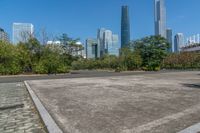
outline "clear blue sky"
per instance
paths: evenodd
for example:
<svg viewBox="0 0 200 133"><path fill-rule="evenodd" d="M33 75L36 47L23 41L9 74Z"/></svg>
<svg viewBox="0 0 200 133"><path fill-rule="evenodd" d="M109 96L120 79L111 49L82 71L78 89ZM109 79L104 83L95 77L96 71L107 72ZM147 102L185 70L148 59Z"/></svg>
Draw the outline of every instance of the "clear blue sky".
<svg viewBox="0 0 200 133"><path fill-rule="evenodd" d="M120 29L121 5L127 5L130 7L131 29L131 39L137 39L146 36L154 34L154 13L153 0L0 0L0 27L4 28L10 35L11 38L12 34L12 22L24 22L33 23L37 32L41 28L46 28L49 33L56 35L60 33L66 33L70 36L76 38L80 37L82 41L89 37L96 37L96 33L98 28L103 27L107 28L120 35ZM182 32L187 36L194 34L200 33L200 0L166 0L167 14L167 26L173 29L173 33Z"/></svg>

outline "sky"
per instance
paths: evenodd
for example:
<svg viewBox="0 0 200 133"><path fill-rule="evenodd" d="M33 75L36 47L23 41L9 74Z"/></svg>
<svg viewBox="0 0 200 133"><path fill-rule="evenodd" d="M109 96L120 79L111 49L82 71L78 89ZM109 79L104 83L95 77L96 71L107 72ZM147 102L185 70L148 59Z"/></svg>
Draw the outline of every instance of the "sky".
<svg viewBox="0 0 200 133"><path fill-rule="evenodd" d="M113 31L113 33L120 35L121 9L121 5L128 5L129 9L131 25L131 39L133 40L137 39L154 34L154 0L0 0L0 27L4 29L9 33L10 39L12 36L12 23L14 22L33 23L36 33L45 28L49 35L50 36L56 36L63 33L67 33L71 37L76 38L80 38L83 43L86 38L95 38L97 33L97 29L103 27ZM183 33L187 37L200 32L200 0L165 0L167 12L167 27L172 29L174 35L179 32Z"/></svg>

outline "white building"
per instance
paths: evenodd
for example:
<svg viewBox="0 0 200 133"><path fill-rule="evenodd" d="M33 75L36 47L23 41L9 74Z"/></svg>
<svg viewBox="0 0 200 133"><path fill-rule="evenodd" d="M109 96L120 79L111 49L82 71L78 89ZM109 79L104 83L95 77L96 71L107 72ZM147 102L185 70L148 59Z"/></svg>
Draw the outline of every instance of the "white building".
<svg viewBox="0 0 200 133"><path fill-rule="evenodd" d="M181 46L182 48L185 44L184 41L184 37L183 33L178 33L175 35L174 42L174 52L180 52L181 50Z"/></svg>
<svg viewBox="0 0 200 133"><path fill-rule="evenodd" d="M13 23L13 44L16 44L20 42L24 42L28 41L29 38L33 36L34 28L33 24L29 23Z"/></svg>

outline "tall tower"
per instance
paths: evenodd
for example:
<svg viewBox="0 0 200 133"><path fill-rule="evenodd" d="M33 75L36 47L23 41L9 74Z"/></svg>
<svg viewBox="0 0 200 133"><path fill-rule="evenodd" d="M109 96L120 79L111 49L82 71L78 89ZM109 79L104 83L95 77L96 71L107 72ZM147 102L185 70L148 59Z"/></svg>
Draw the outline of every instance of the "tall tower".
<svg viewBox="0 0 200 133"><path fill-rule="evenodd" d="M103 56L105 53L105 48L103 40L104 36L104 32L107 30L104 28L100 28L99 30L98 28L97 36L98 50L98 54L97 52L98 57L103 57Z"/></svg>
<svg viewBox="0 0 200 133"><path fill-rule="evenodd" d="M165 38L167 37L166 34L166 13L165 0L155 0L154 7L155 7L154 11L155 10L154 14L155 12L155 35L160 35Z"/></svg>
<svg viewBox="0 0 200 133"><path fill-rule="evenodd" d="M167 28L166 33L167 40L170 46L169 47L168 52L173 52L173 44L172 37L173 39L172 34L172 29L168 29Z"/></svg>
<svg viewBox="0 0 200 133"><path fill-rule="evenodd" d="M185 45L184 42L184 37L183 33L178 33L175 35L174 42L174 52L180 52L181 51L181 47Z"/></svg>
<svg viewBox="0 0 200 133"><path fill-rule="evenodd" d="M124 48L129 46L130 38L130 21L129 14L129 10L128 6L122 6L122 10L121 23L121 48Z"/></svg>

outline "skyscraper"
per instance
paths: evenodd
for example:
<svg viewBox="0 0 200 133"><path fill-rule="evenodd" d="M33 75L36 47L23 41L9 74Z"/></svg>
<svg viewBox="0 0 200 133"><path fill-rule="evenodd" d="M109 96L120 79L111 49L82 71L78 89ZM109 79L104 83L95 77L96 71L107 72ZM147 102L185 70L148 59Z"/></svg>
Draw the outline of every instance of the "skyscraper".
<svg viewBox="0 0 200 133"><path fill-rule="evenodd" d="M103 40L105 30L107 30L105 28L101 28L99 29L98 30L97 36L98 50L98 54L97 52L98 57L102 57L103 56L105 52L105 48Z"/></svg>
<svg viewBox="0 0 200 133"><path fill-rule="evenodd" d="M165 38L166 38L166 13L165 0L155 0L154 7L155 5L155 10L154 8L155 12L155 35L160 35Z"/></svg>
<svg viewBox="0 0 200 133"><path fill-rule="evenodd" d="M124 48L129 46L130 38L130 23L129 14L129 10L128 6L122 6L122 10L121 23L121 48Z"/></svg>
<svg viewBox="0 0 200 133"><path fill-rule="evenodd" d="M180 52L181 51L181 47L184 46L184 37L183 33L178 33L175 35L174 42L174 52Z"/></svg>
<svg viewBox="0 0 200 133"><path fill-rule="evenodd" d="M0 40L4 41L9 42L9 39L8 34L3 30L5 29L0 28Z"/></svg>
<svg viewBox="0 0 200 133"><path fill-rule="evenodd" d="M167 36L167 40L169 44L169 49L168 50L169 52L173 52L173 44L172 37L173 39L172 34L172 29L167 29L166 32Z"/></svg>
<svg viewBox="0 0 200 133"><path fill-rule="evenodd" d="M32 37L34 30L34 26L30 23L13 23L13 43L16 44L20 42L25 42L31 37Z"/></svg>
<svg viewBox="0 0 200 133"><path fill-rule="evenodd" d="M104 45L105 53L108 54L108 46L112 45L112 31L108 30L105 30L103 37L103 41Z"/></svg>
<svg viewBox="0 0 200 133"><path fill-rule="evenodd" d="M118 35L114 34L112 36L112 44L108 45L108 54L111 55L119 56L119 39Z"/></svg>
<svg viewBox="0 0 200 133"><path fill-rule="evenodd" d="M96 39L89 38L91 39L87 39L86 42L86 58L89 59L93 59L97 58L97 54L98 48L97 44L98 46L97 41Z"/></svg>
<svg viewBox="0 0 200 133"><path fill-rule="evenodd" d="M97 57L103 57L105 54L114 55L118 56L119 54L119 39L118 35L114 34L113 34L111 30L108 30L104 28L100 28L99 30L98 28L97 39Z"/></svg>

